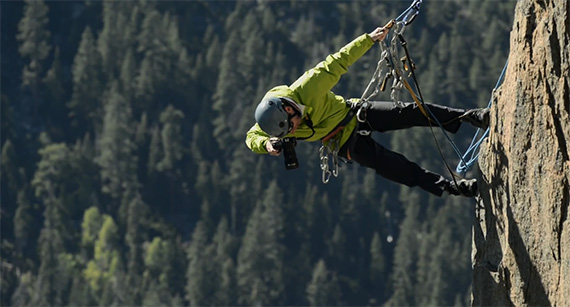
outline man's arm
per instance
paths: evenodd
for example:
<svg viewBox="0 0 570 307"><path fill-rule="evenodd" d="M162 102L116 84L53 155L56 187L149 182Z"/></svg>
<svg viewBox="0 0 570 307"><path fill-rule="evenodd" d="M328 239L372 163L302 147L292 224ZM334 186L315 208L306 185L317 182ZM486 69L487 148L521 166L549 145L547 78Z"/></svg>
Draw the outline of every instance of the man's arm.
<svg viewBox="0 0 570 307"><path fill-rule="evenodd" d="M379 41L384 39L389 31L389 27L379 27L368 34L364 34L354 40L342 48L336 53L327 56L327 58L305 73L291 85L291 89L297 92L303 102L310 105L312 98L323 95L329 92L332 88L339 80L342 75L347 72L349 66L351 65L362 56L373 46L374 42Z"/></svg>
<svg viewBox="0 0 570 307"><path fill-rule="evenodd" d="M332 88L340 79L341 75L347 72L348 68L352 64L372 47L374 42L368 34L364 34L351 42L342 48L337 52L326 57L326 59L318 64L313 68L307 71L291 85L291 89L299 95L304 104L310 104L311 100L316 96L322 96L329 92Z"/></svg>
<svg viewBox="0 0 570 307"><path fill-rule="evenodd" d="M270 136L261 130L258 124L255 124L247 133L245 142L248 147L254 152L260 154L269 154L274 156L278 156L281 151L274 149L272 143L268 140L270 140Z"/></svg>
<svg viewBox="0 0 570 307"><path fill-rule="evenodd" d="M251 127L247 133L245 142L249 149L256 153L263 154L267 154L268 152L266 148L266 144L271 136L262 131L257 123Z"/></svg>

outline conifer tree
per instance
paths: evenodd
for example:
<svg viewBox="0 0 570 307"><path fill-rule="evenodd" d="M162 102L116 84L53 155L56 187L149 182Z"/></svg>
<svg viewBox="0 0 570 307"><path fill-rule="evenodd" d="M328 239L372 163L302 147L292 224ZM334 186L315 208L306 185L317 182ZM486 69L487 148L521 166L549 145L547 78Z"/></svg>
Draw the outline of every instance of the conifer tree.
<svg viewBox="0 0 570 307"><path fill-rule="evenodd" d="M31 201L30 191L28 186L25 186L18 191L17 206L14 217L14 237L16 250L26 256L32 256L30 253L35 244L30 244L37 232L38 227L34 224L34 210Z"/></svg>
<svg viewBox="0 0 570 307"><path fill-rule="evenodd" d="M347 242L347 238L340 224L337 224L334 229L334 232L328 243L328 254L330 258L329 263L331 263L331 266L336 268L342 266L344 260L347 255L347 251L345 247Z"/></svg>
<svg viewBox="0 0 570 307"><path fill-rule="evenodd" d="M412 192L415 200L407 202L406 212L406 216L400 227L401 229L400 233L394 253L394 265L391 278L392 282L392 295L387 303L393 305L414 305L418 303L414 300L414 288L416 284L415 276L417 256L415 252L418 244L417 234L419 230L417 219L418 219L419 204L417 203L418 195Z"/></svg>
<svg viewBox="0 0 570 307"><path fill-rule="evenodd" d="M103 7L102 17L103 27L97 41L97 48L101 56L102 64L104 72L110 76L118 75L121 68L121 64L123 60L123 56L128 47L127 43L131 42L133 39L129 37L125 37L125 34L131 34L133 31L125 31L130 25L131 18L130 13L134 11L137 3L128 1L107 1L102 3Z"/></svg>
<svg viewBox="0 0 570 307"><path fill-rule="evenodd" d="M150 141L149 156L147 168L147 173L149 174L157 171L157 166L159 162L163 159L164 152L162 148L162 142L161 138L160 129L158 126L153 126L155 127L150 128Z"/></svg>
<svg viewBox="0 0 570 307"><path fill-rule="evenodd" d="M177 293L174 289L173 278L176 268L174 249L173 245L168 241L163 240L159 237L155 237L147 247L146 254L144 262L146 267L141 284L147 289L143 295L143 305L162 306L170 306L175 302Z"/></svg>
<svg viewBox="0 0 570 307"><path fill-rule="evenodd" d="M186 298L190 305L211 305L214 298L210 296L210 293L215 293L216 282L215 275L210 275L209 273L212 266L211 260L213 255L213 248L208 245L208 241L205 224L201 220L197 225L192 236L192 241L188 250L188 265L186 291Z"/></svg>
<svg viewBox="0 0 570 307"><path fill-rule="evenodd" d="M386 290L387 286L387 274L388 270L382 246L382 240L378 232L375 232L370 246L370 256L371 261L370 266L370 274L371 292L372 298L371 302L373 305L377 304L381 304L385 299Z"/></svg>
<svg viewBox="0 0 570 307"><path fill-rule="evenodd" d="M70 219L73 215L76 204L71 203L71 197L66 193L74 193L79 185L77 180L76 171L73 166L73 158L69 149L65 144L50 144L39 150L41 158L31 183L36 197L46 208L45 214L49 213L49 217L53 219L53 223L49 224L48 232L54 231L58 233L60 239L67 244L72 243L74 235L73 228L73 224Z"/></svg>
<svg viewBox="0 0 570 307"><path fill-rule="evenodd" d="M281 304L283 297L283 246L280 241L282 237L283 229L282 212L281 208L283 199L283 194L273 179L269 185L262 199L258 201L254 210L248 221L242 244L238 254L237 281L240 292L237 303L251 305L270 305Z"/></svg>
<svg viewBox="0 0 570 307"><path fill-rule="evenodd" d="M48 129L57 131L59 137L63 137L63 132L66 128L67 118L66 114L67 112L67 108L64 102L64 97L65 91L63 83L63 72L61 67L60 54L60 48L56 46L51 67L47 72L45 76L42 80L42 82L45 86L46 92L46 102L44 107L43 105L43 111L47 118Z"/></svg>
<svg viewBox="0 0 570 307"><path fill-rule="evenodd" d="M98 304L105 305L111 304L115 297L117 299L124 298L127 294L123 292L124 288L124 281L121 277L123 270L118 247L119 241L118 227L111 216L103 215L103 222L94 245L94 258L88 262L86 267L83 271L83 276L86 282L89 286L89 290L97 300ZM121 297L116 297L119 293Z"/></svg>
<svg viewBox="0 0 570 307"><path fill-rule="evenodd" d="M116 82L107 94L105 106L105 116L103 120L103 128L99 145L100 147L100 152L96 160L101 168L102 191L119 201L126 185L136 187L136 170L137 162L134 153L135 149L132 113L130 105L118 91Z"/></svg>
<svg viewBox="0 0 570 307"><path fill-rule="evenodd" d="M68 304L71 306L92 306L96 305L96 301L93 294L90 290L89 286L86 282L81 273L75 275L72 282L70 291Z"/></svg>
<svg viewBox="0 0 570 307"><path fill-rule="evenodd" d="M70 116L72 120L72 126L82 131L95 132L100 128L103 111L101 95L104 87L104 80L102 77L101 56L96 48L96 43L92 33L91 29L88 25L83 32L77 53L74 58L72 69L72 90L71 99L67 106L70 108Z"/></svg>
<svg viewBox="0 0 570 307"><path fill-rule="evenodd" d="M307 286L307 299L311 306L329 306L340 305L342 304L341 297L341 293L335 273L327 270L326 264L323 259L319 259L313 271L312 279Z"/></svg>
<svg viewBox="0 0 570 307"><path fill-rule="evenodd" d="M26 0L24 7L24 15L18 25L18 31L17 38L20 43L19 50L22 57L27 59L27 63L24 67L22 75L22 86L29 87L34 98L39 98L39 86L44 74L44 61L49 55L51 47L49 42L51 38L51 33L47 28L49 20L48 15L49 9L43 0L36 1L32 0Z"/></svg>
<svg viewBox="0 0 570 307"><path fill-rule="evenodd" d="M162 160L157 163L157 170L176 174L175 173L177 162L182 159L183 153L181 127L181 123L184 118L184 114L179 110L175 109L171 104L160 114L160 121L163 126L161 133L162 146L164 154Z"/></svg>
<svg viewBox="0 0 570 307"><path fill-rule="evenodd" d="M81 224L82 233L81 236L81 245L84 250L84 257L88 259L92 258L94 249L94 244L102 227L103 219L102 215L97 207L91 207L85 211L83 220Z"/></svg>
<svg viewBox="0 0 570 307"><path fill-rule="evenodd" d="M2 193L3 201L6 192L5 188L10 189L11 193L15 195L15 193L21 183L18 168L19 163L14 144L11 139L7 139L2 146L2 154L0 158L0 165L2 168L2 173L0 174L2 181L3 187L4 192Z"/></svg>
<svg viewBox="0 0 570 307"><path fill-rule="evenodd" d="M218 290L216 294L216 299L215 303L219 306L232 306L236 305L237 301L237 291L236 271L234 263L231 257L227 257L224 262L221 270L220 283Z"/></svg>
<svg viewBox="0 0 570 307"><path fill-rule="evenodd" d="M134 98L134 90L137 70L135 57L134 53L133 48L128 48L121 65L121 68L119 76L121 92L126 98L126 99L130 99Z"/></svg>
<svg viewBox="0 0 570 307"><path fill-rule="evenodd" d="M142 250L144 241L145 233L143 226L147 218L147 209L146 204L142 201L141 197L138 193L131 190L125 194L123 201L123 206L126 202L127 209L125 242L128 247L127 270L127 274L126 278L134 305L141 305L142 289L141 277L143 273L143 252Z"/></svg>
<svg viewBox="0 0 570 307"><path fill-rule="evenodd" d="M31 305L41 306L50 305L62 305L66 304L65 299L62 295L65 286L66 280L61 280L67 277L62 275L58 269L65 263L60 263L60 254L65 253L64 243L61 232L58 227L62 222L62 218L58 206L58 200L54 199L46 203L44 226L41 231L38 242L40 251L39 251L41 263L38 272L34 294L32 297Z"/></svg>
<svg viewBox="0 0 570 307"><path fill-rule="evenodd" d="M19 280L18 287L14 291L10 299L13 306L27 306L32 304L33 298L35 294L34 292L35 290L34 286L35 282L35 276L30 272L26 272L19 275Z"/></svg>
<svg viewBox="0 0 570 307"><path fill-rule="evenodd" d="M247 83L246 78L251 78L250 70L244 70L247 61L243 44L243 38L240 31L235 34L229 36L224 46L222 56L220 63L220 70L216 87L213 97L213 103L212 108L218 113L214 121L214 137L218 141L218 145L222 150L227 149L232 140L237 137L238 131L231 128L233 122L246 116L242 107L252 96L251 90L251 85ZM229 29L252 28L256 22L253 17L247 18L248 23L241 25L239 14L242 5L238 4L235 12L226 21L226 27ZM253 54L247 56L250 58L256 58L257 51ZM253 11L249 15L253 16ZM253 40L247 40L251 43Z"/></svg>

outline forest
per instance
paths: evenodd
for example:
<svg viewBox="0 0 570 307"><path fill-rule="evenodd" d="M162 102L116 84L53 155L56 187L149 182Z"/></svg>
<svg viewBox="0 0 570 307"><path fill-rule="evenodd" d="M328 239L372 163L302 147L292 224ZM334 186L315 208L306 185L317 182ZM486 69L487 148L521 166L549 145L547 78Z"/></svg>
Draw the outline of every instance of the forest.
<svg viewBox="0 0 570 307"><path fill-rule="evenodd" d="M246 131L255 123L253 112L266 91L277 85L293 83L300 75L356 37L388 22L409 6L412 0L342 1L283 0L231 1L56 1L1 1L1 306L140 306L359 305L413 306L470 305L471 293L471 225L477 214L474 199L454 197L437 198L420 189L397 185L354 163L341 165L339 177L323 185L318 156L319 143L298 142L299 170L284 170L283 157L253 154L244 143ZM425 0L415 21L406 28L405 35L425 100L459 108L485 107L507 59L515 0L445 1ZM428 169L448 175L431 133L439 140L445 160L454 166L459 160L438 129L415 128L373 136L380 142ZM376 45L345 73L333 91L344 97L360 97L378 62L381 50ZM468 146L475 128L465 127L452 139L461 149ZM379 99L391 99L384 92ZM475 177L475 169L465 175Z"/></svg>

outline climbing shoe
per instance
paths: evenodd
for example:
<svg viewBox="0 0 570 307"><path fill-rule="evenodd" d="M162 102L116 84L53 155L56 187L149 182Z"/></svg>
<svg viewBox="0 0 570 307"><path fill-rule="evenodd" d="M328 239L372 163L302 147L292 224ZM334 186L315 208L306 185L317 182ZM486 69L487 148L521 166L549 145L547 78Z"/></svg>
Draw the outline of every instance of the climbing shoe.
<svg viewBox="0 0 570 307"><path fill-rule="evenodd" d="M465 112L461 119L462 121L467 122L476 127L482 129L487 129L489 125L490 109L488 108L480 108L476 109L472 109Z"/></svg>
<svg viewBox="0 0 570 307"><path fill-rule="evenodd" d="M458 181L451 181L445 190L451 195L463 196L468 197L474 197L478 195L478 188L476 179L471 179L467 180L463 179Z"/></svg>

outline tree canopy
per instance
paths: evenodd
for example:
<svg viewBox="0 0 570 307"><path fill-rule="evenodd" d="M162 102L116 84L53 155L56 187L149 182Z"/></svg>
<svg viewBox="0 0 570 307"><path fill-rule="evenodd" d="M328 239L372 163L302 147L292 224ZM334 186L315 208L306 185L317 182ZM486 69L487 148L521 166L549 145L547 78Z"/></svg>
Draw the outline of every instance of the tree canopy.
<svg viewBox="0 0 570 307"><path fill-rule="evenodd" d="M470 281L470 227L474 212L468 199L438 199L421 190L397 185L356 164L341 165L339 177L321 185L317 144L300 142L297 148L301 169L284 171L282 158L255 155L244 144L245 133L254 123L253 111L261 98L272 86L292 83L301 74L357 36L386 23L409 5L408 1L62 1L27 0L2 3L1 167L2 269L1 305L386 305L441 305L468 304ZM515 1L424 1L421 12L405 33L424 97L433 102L462 108L485 106L508 54L508 37ZM428 130L414 129L374 136L382 143L433 171L446 172ZM332 91L345 97L360 97L380 56L376 45L352 67ZM459 147L467 147L470 130L454 137ZM443 148L447 161L456 161L451 148Z"/></svg>

